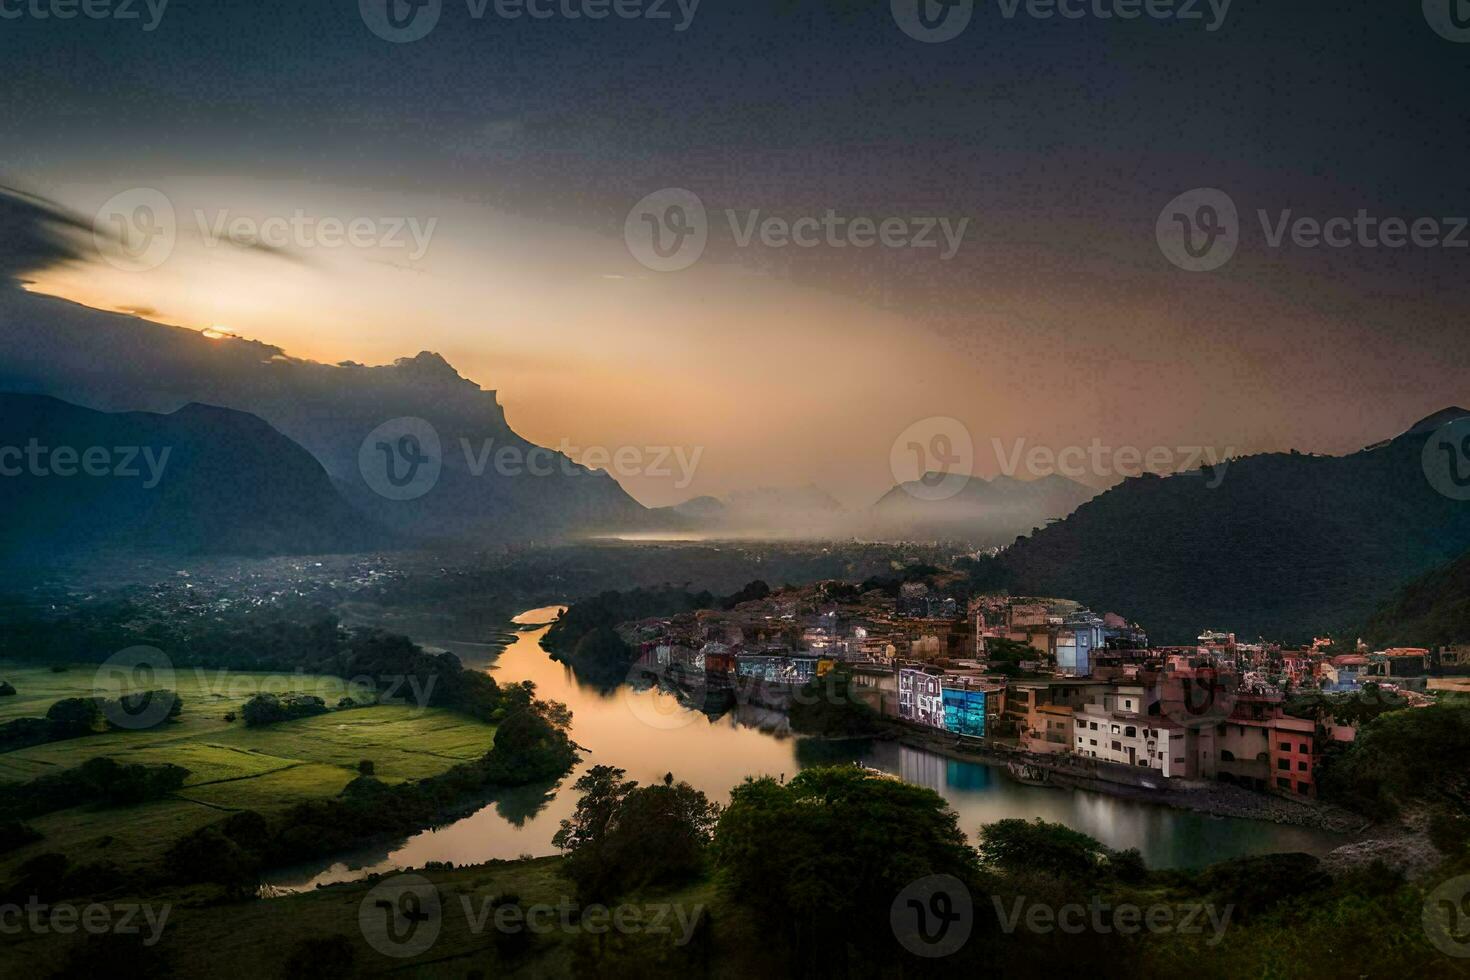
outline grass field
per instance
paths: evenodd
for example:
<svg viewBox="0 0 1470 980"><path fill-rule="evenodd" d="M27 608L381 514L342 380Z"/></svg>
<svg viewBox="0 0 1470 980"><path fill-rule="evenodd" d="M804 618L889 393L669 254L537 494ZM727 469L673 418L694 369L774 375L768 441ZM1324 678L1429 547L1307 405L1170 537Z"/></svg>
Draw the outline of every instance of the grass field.
<svg viewBox="0 0 1470 980"><path fill-rule="evenodd" d="M105 859L126 867L156 859L177 838L236 809L269 811L309 799L335 796L356 775L359 760L372 760L377 777L389 782L423 778L484 754L493 743L494 727L446 710L405 705L383 705L345 710L262 728L248 728L223 716L237 711L255 693L293 691L316 694L332 705L347 691L344 681L330 677L180 670L172 685L184 703L179 719L151 731L115 731L0 754L0 781L18 783L104 755L124 763L174 763L192 771L175 797L136 807L107 809L77 808L27 821L46 838L0 859L0 874L38 852L61 851L77 863ZM0 677L16 686L17 696L0 698L0 721L43 714L56 700L93 695L94 666L78 665L65 672L0 663Z"/></svg>
<svg viewBox="0 0 1470 980"><path fill-rule="evenodd" d="M710 957L716 976L748 976L750 950L761 950L760 940L737 910L724 906L713 885L704 882L678 891L632 896L619 903L638 910L638 929L595 934L576 922L567 929L561 916L547 917L522 949L509 952L499 940L493 916L484 917L484 902L494 896L516 895L522 905L566 906L572 903L572 885L557 872L562 859L554 857L477 867L416 872L432 882L438 895L437 937L428 949L407 958L388 957L371 945L358 921L366 905L370 917L374 882L352 882L287 897L225 905L180 903L171 908L157 948L179 975L204 978L287 977L287 959L306 939L340 935L351 946L353 974L421 978L510 977L572 977L579 947L585 958L603 943L601 966L607 976L627 976L626 964L615 961L618 944L670 947L685 933L679 922L690 923L703 916L718 924ZM11 964L36 977L60 966L63 953L78 938L25 933L0 940L0 947ZM661 922L669 932L642 931Z"/></svg>

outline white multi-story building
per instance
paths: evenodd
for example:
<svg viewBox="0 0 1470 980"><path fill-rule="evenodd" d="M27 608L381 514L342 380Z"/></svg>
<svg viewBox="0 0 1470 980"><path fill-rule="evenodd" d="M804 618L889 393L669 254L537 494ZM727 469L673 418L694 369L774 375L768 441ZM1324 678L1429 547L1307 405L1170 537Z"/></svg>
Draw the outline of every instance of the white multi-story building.
<svg viewBox="0 0 1470 980"><path fill-rule="evenodd" d="M1185 776L1187 730L1171 721L1149 713L1149 690L1145 686L1119 686L1075 710L1073 749L1079 755L1125 765L1155 769L1166 777Z"/></svg>

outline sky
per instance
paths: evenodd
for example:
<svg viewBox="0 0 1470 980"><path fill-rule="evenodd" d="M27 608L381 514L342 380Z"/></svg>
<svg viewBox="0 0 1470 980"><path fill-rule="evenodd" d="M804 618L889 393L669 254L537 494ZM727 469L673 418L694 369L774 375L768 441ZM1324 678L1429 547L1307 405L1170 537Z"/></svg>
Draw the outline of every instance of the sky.
<svg viewBox="0 0 1470 980"><path fill-rule="evenodd" d="M1446 19L1449 1L1189 3L1190 16L1121 18L1130 0L1066 0L1073 17L1038 17L1046 3L979 2L960 33L939 42L921 24L957 25L965 3L914 20L911 0L618 0L539 1L535 19L514 1L441 0L435 25L417 41L388 41L387 0L130 3L127 17L57 19L48 0L0 0L0 52L8 93L0 105L0 182L137 237L137 255L112 249L31 273L31 289L191 328L238 333L317 360L383 363L429 348L499 396L518 431L550 447L678 447L701 455L693 478L638 472L619 479L647 505L768 485L819 484L853 507L950 458L984 475L1045 476L1067 450L1098 448L1069 476L1103 487L1120 477L1117 449L1155 450L1164 470L1209 452L1353 451L1450 404L1469 404L1467 320L1470 209L1470 37ZM1194 261L1169 234L1180 215L1201 224L1219 215L1232 230ZM1390 247L1345 220L1426 220L1420 241ZM1341 246L1318 242L1299 219L1338 223ZM435 10L391 1L413 31ZM675 250L671 260L648 249L653 228Z"/></svg>

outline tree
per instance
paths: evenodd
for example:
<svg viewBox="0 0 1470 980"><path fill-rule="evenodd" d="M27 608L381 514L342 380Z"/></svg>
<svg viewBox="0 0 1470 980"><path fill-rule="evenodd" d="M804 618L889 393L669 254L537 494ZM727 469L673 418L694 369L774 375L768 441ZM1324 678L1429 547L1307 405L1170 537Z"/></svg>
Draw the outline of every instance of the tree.
<svg viewBox="0 0 1470 980"><path fill-rule="evenodd" d="M521 785L542 779L553 778L571 768L577 760L576 750L564 731L530 707L513 710L497 728L494 744L480 762L486 783L506 785Z"/></svg>
<svg viewBox="0 0 1470 980"><path fill-rule="evenodd" d="M1084 880L1093 876L1108 854L1108 848L1089 836L1060 824L1046 822L1038 818L1031 822L1018 818L1011 818L983 825L977 850L983 863L998 870L1014 872L1029 869L1042 870L1063 878Z"/></svg>
<svg viewBox="0 0 1470 980"><path fill-rule="evenodd" d="M95 698L68 698L54 703L47 712L46 717L56 727L69 735L82 735L106 731L109 726L103 713L100 700Z"/></svg>
<svg viewBox="0 0 1470 980"><path fill-rule="evenodd" d="M622 802L637 784L623 779L627 771L616 767L597 765L581 776L573 785L573 789L581 794L572 818L561 822L560 829L553 837L553 846L574 853L585 848L594 847L603 842Z"/></svg>
<svg viewBox="0 0 1470 980"><path fill-rule="evenodd" d="M725 598L721 603L722 609L731 610L745 602L766 599L772 591L766 582L758 579L748 583L738 591Z"/></svg>
<svg viewBox="0 0 1470 980"><path fill-rule="evenodd" d="M1327 754L1319 772L1319 789L1323 797L1380 818L1394 815L1402 803L1417 799L1438 800L1460 812L1470 812L1470 781L1461 769L1446 766L1444 761L1470 758L1470 705L1448 703L1382 713L1362 727L1355 741L1344 750Z"/></svg>
<svg viewBox="0 0 1470 980"><path fill-rule="evenodd" d="M323 699L315 695L297 694L278 695L267 693L262 693L254 696L242 707L241 714L247 726L254 727L326 713L328 709Z"/></svg>
<svg viewBox="0 0 1470 980"><path fill-rule="evenodd" d="M625 770L607 766L594 766L573 785L582 794L572 818L563 822L552 843L569 853L563 870L578 886L579 898L585 902L606 902L630 890L657 884L675 884L701 872L719 810L702 792L668 775L662 785L644 787L623 779Z"/></svg>
<svg viewBox="0 0 1470 980"><path fill-rule="evenodd" d="M946 802L936 792L849 766L806 769L784 785L770 778L750 779L735 789L718 823L714 851L722 884L730 898L746 906L772 939L783 944L792 959L792 972L832 972L830 941L836 936L862 956L877 958L896 953L889 916L890 905L905 887L928 875L948 874L970 883L978 871L975 857Z"/></svg>

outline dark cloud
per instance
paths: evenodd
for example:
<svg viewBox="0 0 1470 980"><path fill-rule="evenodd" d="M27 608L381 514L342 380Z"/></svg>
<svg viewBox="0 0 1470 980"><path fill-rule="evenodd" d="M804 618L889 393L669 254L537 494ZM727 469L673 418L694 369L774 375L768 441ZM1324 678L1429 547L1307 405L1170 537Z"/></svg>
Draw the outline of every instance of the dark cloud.
<svg viewBox="0 0 1470 980"><path fill-rule="evenodd" d="M83 236L91 232L90 223L52 202L5 185L0 185L0 280L14 281L51 266L82 260L88 256Z"/></svg>

